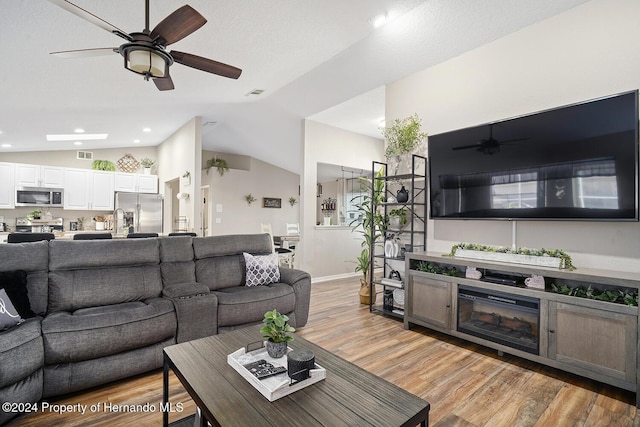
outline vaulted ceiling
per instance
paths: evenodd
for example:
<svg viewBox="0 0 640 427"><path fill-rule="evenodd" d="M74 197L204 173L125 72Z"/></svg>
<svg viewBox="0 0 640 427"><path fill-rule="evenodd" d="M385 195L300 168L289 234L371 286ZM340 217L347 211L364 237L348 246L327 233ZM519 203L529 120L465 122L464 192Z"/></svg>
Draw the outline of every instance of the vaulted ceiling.
<svg viewBox="0 0 640 427"><path fill-rule="evenodd" d="M109 133L107 141L98 142L83 141L82 149L90 149L158 145L194 116L203 116L203 147L209 150L249 155L295 172L301 172L302 119L310 116L315 120L377 137L378 120L384 115L384 85L581 4L587 0L331 0L167 0L150 2L150 27L187 2L209 21L203 27L169 47L237 66L244 71L236 81L175 64L170 67L176 90L159 92L153 83L123 68L123 58L117 54L78 59L63 59L49 55L53 51L119 46L123 40L47 1L0 0L0 147L0 161L4 151L76 150L72 142L46 142L45 134L68 134L80 126L88 133ZM144 0L72 0L75 4L127 32L144 29ZM375 29L370 21L377 15L387 13L393 19L383 27ZM246 95L256 88L265 91L259 95Z"/></svg>

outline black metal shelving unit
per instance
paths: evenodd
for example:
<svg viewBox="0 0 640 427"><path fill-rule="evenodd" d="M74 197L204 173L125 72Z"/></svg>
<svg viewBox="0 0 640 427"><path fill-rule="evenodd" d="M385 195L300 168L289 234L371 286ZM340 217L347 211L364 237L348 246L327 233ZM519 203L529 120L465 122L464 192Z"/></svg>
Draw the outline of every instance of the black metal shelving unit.
<svg viewBox="0 0 640 427"><path fill-rule="evenodd" d="M427 158L419 155L412 155L410 173L390 176L387 163L373 161L371 176L372 184L377 180L384 180L384 202L376 203L375 185L372 185L371 204L372 213L379 212L387 219L391 210L403 208L407 210L407 226L393 229L388 227L382 230L372 230L371 238L373 243L369 275L370 297L369 312L391 316L400 319L404 319L404 309L392 295L396 289L404 289L406 272L402 271L400 283L393 281L390 277L392 271L404 270L405 251L426 250L427 234L427 196L428 192L427 177ZM398 240L399 250L397 256L390 256L385 249L385 245L391 239ZM408 200L404 202L397 202L397 191L404 185L409 192ZM374 273L378 267L382 267L382 276L376 277ZM383 166L385 170L384 177L377 177L377 173ZM392 196L393 200L389 201Z"/></svg>

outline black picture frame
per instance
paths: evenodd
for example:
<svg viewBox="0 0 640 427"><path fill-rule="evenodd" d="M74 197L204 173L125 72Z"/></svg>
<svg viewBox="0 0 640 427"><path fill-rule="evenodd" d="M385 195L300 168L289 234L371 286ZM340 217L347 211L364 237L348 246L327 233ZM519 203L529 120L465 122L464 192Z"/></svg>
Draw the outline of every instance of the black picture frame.
<svg viewBox="0 0 640 427"><path fill-rule="evenodd" d="M282 199L280 198L270 198L264 197L263 200L263 208L281 208Z"/></svg>
<svg viewBox="0 0 640 427"><path fill-rule="evenodd" d="M70 222L70 231L78 231L78 222L72 222L74 221Z"/></svg>

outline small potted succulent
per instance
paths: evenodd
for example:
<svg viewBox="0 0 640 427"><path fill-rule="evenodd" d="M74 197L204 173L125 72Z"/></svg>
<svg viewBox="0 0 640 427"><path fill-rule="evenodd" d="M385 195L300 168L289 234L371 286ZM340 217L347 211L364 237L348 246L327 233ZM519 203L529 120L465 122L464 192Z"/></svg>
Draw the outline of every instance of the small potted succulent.
<svg viewBox="0 0 640 427"><path fill-rule="evenodd" d="M287 334L291 332L295 332L295 328L294 328L288 324L288 316L281 314L275 309L265 313L263 321L265 325L260 330L263 337L267 339L266 346L269 356L273 358L279 358L285 355L288 347L287 343L295 338Z"/></svg>

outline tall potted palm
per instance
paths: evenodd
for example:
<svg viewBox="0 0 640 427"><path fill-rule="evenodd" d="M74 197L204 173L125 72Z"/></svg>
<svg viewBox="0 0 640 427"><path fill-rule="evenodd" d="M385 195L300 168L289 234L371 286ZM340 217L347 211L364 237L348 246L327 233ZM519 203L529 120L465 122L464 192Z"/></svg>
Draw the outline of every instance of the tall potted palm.
<svg viewBox="0 0 640 427"><path fill-rule="evenodd" d="M382 179L385 175L385 170L383 166L375 175L373 179L365 177L360 177L360 181L361 187L365 194L352 200L359 214L357 218L350 223L351 229L363 235L362 250L356 261L356 265L355 272L362 272L361 283L359 294L361 304L368 304L376 300L375 286L369 286L370 274L375 266L375 261L372 265L372 255L375 254L375 243L385 228L387 221L383 214L375 210L374 206L384 202L385 181Z"/></svg>

